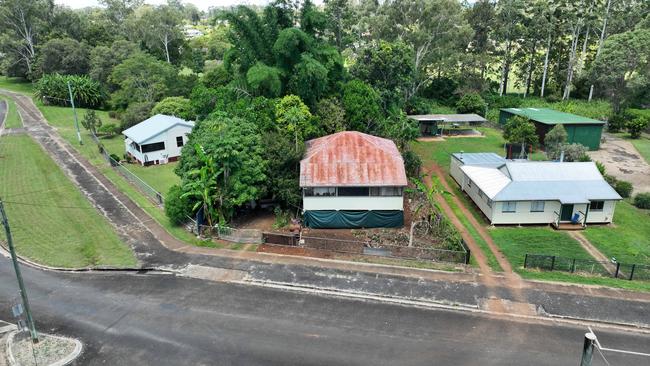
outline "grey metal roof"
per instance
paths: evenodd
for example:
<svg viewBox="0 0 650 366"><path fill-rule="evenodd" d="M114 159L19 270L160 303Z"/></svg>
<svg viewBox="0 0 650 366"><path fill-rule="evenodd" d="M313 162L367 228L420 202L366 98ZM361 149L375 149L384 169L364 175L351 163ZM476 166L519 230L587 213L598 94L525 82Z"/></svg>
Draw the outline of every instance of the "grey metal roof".
<svg viewBox="0 0 650 366"><path fill-rule="evenodd" d="M428 114L426 115L409 115L408 117L415 120L420 121L429 121L452 122L486 122L486 119L479 115L475 114Z"/></svg>
<svg viewBox="0 0 650 366"><path fill-rule="evenodd" d="M190 128L190 129L194 127L194 122L172 116L160 114L157 114L123 131L122 133L136 143L141 144L167 130L177 125L182 125Z"/></svg>
<svg viewBox="0 0 650 366"><path fill-rule="evenodd" d="M550 162L506 161L498 166L489 164L497 158L475 154L463 154L465 159L471 157L476 163L469 163L461 168L473 182L483 189L495 201L557 200L563 203L586 203L596 200L619 200L623 198L605 181L593 162Z"/></svg>
<svg viewBox="0 0 650 366"><path fill-rule="evenodd" d="M506 163L506 159L502 157L495 153L453 153L452 156L463 163L464 165L479 166L490 166L497 167L502 165Z"/></svg>
<svg viewBox="0 0 650 366"><path fill-rule="evenodd" d="M563 203L587 203L594 200L621 200L620 196L605 180L565 181L514 181L509 184L497 194L493 198L494 201L516 201L539 200L557 200Z"/></svg>

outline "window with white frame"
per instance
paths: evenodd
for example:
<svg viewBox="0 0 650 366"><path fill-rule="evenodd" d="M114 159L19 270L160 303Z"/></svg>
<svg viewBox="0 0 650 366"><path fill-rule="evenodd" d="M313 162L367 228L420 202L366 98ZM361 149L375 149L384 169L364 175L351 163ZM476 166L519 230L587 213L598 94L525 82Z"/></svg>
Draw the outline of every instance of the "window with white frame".
<svg viewBox="0 0 650 366"><path fill-rule="evenodd" d="M512 213L516 212L516 205L517 203L513 201L507 201L502 203L502 212L507 213Z"/></svg>
<svg viewBox="0 0 650 366"><path fill-rule="evenodd" d="M493 201L491 200L493 199L489 199L488 197L487 202L488 207L492 208Z"/></svg>
<svg viewBox="0 0 650 366"><path fill-rule="evenodd" d="M593 211L603 211L604 205L604 201L591 201L590 210Z"/></svg>
<svg viewBox="0 0 650 366"><path fill-rule="evenodd" d="M530 211L533 212L544 212L545 208L545 201L532 201L531 203L531 207Z"/></svg>

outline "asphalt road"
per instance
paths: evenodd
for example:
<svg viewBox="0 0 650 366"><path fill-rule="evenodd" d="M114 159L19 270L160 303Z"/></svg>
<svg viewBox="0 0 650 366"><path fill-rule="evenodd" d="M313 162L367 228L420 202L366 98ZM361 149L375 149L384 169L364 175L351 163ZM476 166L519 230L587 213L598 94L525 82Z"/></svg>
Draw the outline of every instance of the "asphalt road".
<svg viewBox="0 0 650 366"><path fill-rule="evenodd" d="M505 321L471 313L424 309L282 291L246 285L211 282L162 274L79 273L73 274L47 272L22 267L38 328L45 332L78 337L84 342L85 350L76 365L402 365L575 365L578 361L585 329L550 324L544 325ZM0 319L10 320L10 304L17 296L13 271L8 260L0 257ZM650 353L650 336L596 331L605 345ZM608 355L609 361L616 365L632 365L647 364L648 360L639 357ZM605 364L597 360L594 365Z"/></svg>

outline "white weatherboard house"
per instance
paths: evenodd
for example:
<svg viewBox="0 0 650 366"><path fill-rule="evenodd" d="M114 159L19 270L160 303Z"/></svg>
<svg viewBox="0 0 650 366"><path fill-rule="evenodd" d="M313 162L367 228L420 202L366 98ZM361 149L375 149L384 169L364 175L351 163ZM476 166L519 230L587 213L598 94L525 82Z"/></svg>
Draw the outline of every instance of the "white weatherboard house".
<svg viewBox="0 0 650 366"><path fill-rule="evenodd" d="M188 121L172 116L158 114L122 132L125 136L125 147L126 153L143 165L163 164L172 161L176 161L181 153L181 149L187 141L187 136L192 130L194 126L194 122Z"/></svg>
<svg viewBox="0 0 650 366"><path fill-rule="evenodd" d="M493 153L452 153L450 172L455 180L494 225L501 224L552 224L558 226L564 223L570 223L584 225L588 223L611 223L616 203L623 198L603 179L594 162L538 162L507 160Z"/></svg>
<svg viewBox="0 0 650 366"><path fill-rule="evenodd" d="M308 141L304 157L300 163L300 186L303 190L303 211L305 225L312 228L350 228L399 227L403 226L404 188L408 184L402 157L393 141L354 131L345 131Z"/></svg>

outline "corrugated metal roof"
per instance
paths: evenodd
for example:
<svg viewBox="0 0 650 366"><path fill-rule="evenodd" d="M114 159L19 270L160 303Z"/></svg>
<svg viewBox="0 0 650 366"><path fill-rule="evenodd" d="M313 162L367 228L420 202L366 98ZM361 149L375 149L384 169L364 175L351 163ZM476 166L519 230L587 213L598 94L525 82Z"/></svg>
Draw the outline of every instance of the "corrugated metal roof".
<svg viewBox="0 0 650 366"><path fill-rule="evenodd" d="M486 122L486 119L479 115L475 114L428 114L426 115L409 115L408 117L415 120L420 121L430 121L453 122Z"/></svg>
<svg viewBox="0 0 650 366"><path fill-rule="evenodd" d="M563 203L587 203L594 200L621 200L620 195L603 179L594 162L528 162L508 161L500 167L485 165L480 165L480 159L478 165L465 164L460 169L489 197L495 201L557 200Z"/></svg>
<svg viewBox="0 0 650 366"><path fill-rule="evenodd" d="M480 165L499 166L505 164L506 159L502 157L495 153L453 153L452 156L460 161L466 165Z"/></svg>
<svg viewBox="0 0 650 366"><path fill-rule="evenodd" d="M594 200L620 200L621 198L611 186L604 180L585 180L581 181L514 181L507 186L494 197L495 201L548 200L557 200L563 203L587 203Z"/></svg>
<svg viewBox="0 0 650 366"><path fill-rule="evenodd" d="M469 166L465 165L460 168L468 177L474 183L491 199L492 199L512 181L499 170L491 167L473 166Z"/></svg>
<svg viewBox="0 0 650 366"><path fill-rule="evenodd" d="M602 125L606 122L590 118L546 108L505 108L500 110L517 115L523 116L537 122L550 125L561 124L595 124Z"/></svg>
<svg viewBox="0 0 650 366"><path fill-rule="evenodd" d="M393 141L354 131L344 131L312 140L307 142L307 150L303 159L300 163L300 187L351 186L404 186L408 184L402 157Z"/></svg>
<svg viewBox="0 0 650 366"><path fill-rule="evenodd" d="M182 125L190 128L194 128L194 122L188 121L172 116L160 114L157 114L123 131L122 133L136 143L141 144L153 137L177 125Z"/></svg>

